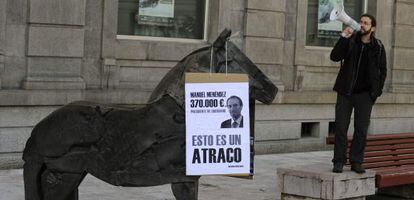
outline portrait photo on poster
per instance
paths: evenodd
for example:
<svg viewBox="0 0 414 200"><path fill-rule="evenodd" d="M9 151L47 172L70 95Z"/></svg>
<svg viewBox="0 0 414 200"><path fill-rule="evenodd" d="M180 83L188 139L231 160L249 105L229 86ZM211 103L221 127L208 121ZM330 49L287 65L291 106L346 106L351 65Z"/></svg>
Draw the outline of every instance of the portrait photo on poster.
<svg viewBox="0 0 414 200"><path fill-rule="evenodd" d="M221 123L221 128L243 128L243 116L241 113L241 112L243 108L243 102L241 98L237 96L233 95L228 98L226 102L227 102L226 105L231 118L226 120Z"/></svg>

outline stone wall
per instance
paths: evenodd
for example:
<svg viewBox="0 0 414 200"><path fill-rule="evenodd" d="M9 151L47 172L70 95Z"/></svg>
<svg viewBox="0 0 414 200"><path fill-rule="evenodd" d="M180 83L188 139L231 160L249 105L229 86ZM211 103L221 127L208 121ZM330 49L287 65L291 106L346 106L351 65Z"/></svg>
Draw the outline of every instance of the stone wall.
<svg viewBox="0 0 414 200"><path fill-rule="evenodd" d="M2 81L2 88L8 89L11 88L20 88L22 79L25 77L26 69L26 59L25 55L26 51L26 39L27 17L27 1L23 0L9 1L3 1L4 7L6 15L2 14L6 21L4 32L5 32L5 36L3 44L3 49L4 53L3 62L4 63Z"/></svg>

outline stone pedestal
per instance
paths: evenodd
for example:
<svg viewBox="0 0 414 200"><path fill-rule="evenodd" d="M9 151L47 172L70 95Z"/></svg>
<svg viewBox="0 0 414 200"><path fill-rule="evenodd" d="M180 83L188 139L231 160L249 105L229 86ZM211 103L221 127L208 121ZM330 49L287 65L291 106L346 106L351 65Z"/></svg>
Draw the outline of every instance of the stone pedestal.
<svg viewBox="0 0 414 200"><path fill-rule="evenodd" d="M285 168L278 168L277 170L279 186L281 193L281 200L314 200L318 199L331 200L343 199L352 200L363 200L366 196L375 194L375 171L367 170L366 174L358 174L345 167L343 173L335 173L331 172L333 166L329 163L324 164L316 164L293 167Z"/></svg>

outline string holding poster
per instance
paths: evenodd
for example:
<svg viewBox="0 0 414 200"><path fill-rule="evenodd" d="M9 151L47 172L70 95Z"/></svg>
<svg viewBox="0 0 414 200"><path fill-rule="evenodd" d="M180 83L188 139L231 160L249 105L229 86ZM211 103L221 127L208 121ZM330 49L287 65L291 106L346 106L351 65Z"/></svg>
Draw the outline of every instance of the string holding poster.
<svg viewBox="0 0 414 200"><path fill-rule="evenodd" d="M249 92L248 77L243 74L219 74L197 73L186 73L185 94L186 132L186 175L216 175L220 174L235 175L248 175L251 171L250 143Z"/></svg>

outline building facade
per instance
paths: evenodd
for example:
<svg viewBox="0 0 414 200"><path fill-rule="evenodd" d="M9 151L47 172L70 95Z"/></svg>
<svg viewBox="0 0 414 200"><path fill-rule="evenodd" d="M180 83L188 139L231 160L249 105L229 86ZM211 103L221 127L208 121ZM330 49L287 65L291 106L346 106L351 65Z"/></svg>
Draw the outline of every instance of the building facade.
<svg viewBox="0 0 414 200"><path fill-rule="evenodd" d="M157 83L179 60L194 50L209 45L225 27L232 29L233 34L231 38L265 74L281 89L272 105L258 104L256 110L256 153L269 153L326 149L325 137L333 131L336 94L332 89L340 64L329 61L329 55L338 35L321 32L319 25L323 23L323 0L78 0L0 0L0 167L21 166L21 153L34 125L54 110L72 101L83 100L143 107ZM382 40L387 52L388 72L383 96L379 98L373 110L369 134L414 132L414 37L414 0L344 0L346 11L355 19L364 12L369 12L378 18L376 36ZM353 130L351 121L349 133Z"/></svg>

